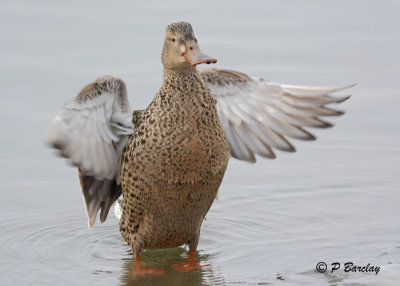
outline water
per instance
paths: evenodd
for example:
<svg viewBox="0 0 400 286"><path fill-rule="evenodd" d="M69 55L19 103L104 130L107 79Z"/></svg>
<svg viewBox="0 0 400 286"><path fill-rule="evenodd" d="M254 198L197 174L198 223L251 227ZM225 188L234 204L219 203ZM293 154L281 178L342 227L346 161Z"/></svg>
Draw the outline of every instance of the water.
<svg viewBox="0 0 400 286"><path fill-rule="evenodd" d="M194 3L179 0L175 4L95 1L5 1L0 2L0 73L1 189L0 216L0 285L192 285L399 285L400 281L400 151L398 79L400 75L400 38L399 2L393 1L288 1L198 1ZM216 200L203 225L199 248L200 269L189 272L178 272L171 265L184 261L187 252L180 248L144 252L142 264L165 269L164 275L135 276L131 251L119 234L117 218L110 216L105 224L96 223L94 228L88 229L76 172L43 146L43 136L50 121L63 102L75 95L81 87L103 74L114 74L126 80L132 107L143 108L150 102L161 82L160 53L165 25L178 19L192 22L203 51L219 59L218 67L238 69L251 75L263 76L278 82L294 84L337 85L358 82L351 92L355 96L341 106L348 113L335 121L336 127L330 130L314 130L319 138L317 142L294 142L299 151L294 154L278 153L278 160L261 160L254 165L232 160ZM380 267L380 273L347 273L342 270L321 274L314 269L317 263L349 262L362 266L369 264Z"/></svg>

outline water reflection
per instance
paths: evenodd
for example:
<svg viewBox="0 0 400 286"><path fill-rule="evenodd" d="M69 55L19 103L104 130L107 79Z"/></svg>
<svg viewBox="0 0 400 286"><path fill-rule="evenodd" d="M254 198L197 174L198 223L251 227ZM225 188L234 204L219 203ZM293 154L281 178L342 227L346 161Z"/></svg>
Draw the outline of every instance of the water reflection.
<svg viewBox="0 0 400 286"><path fill-rule="evenodd" d="M199 253L194 257L198 266L187 270L186 263L191 259L184 248L171 248L167 249L151 250L144 251L141 255L140 267L154 270L154 273L139 273L137 263L131 258L124 258L123 273L121 279L121 285L171 285L225 285L224 280L221 276L216 274L211 264L211 256ZM132 257L134 253L130 252L128 256ZM193 265L192 260L189 264Z"/></svg>

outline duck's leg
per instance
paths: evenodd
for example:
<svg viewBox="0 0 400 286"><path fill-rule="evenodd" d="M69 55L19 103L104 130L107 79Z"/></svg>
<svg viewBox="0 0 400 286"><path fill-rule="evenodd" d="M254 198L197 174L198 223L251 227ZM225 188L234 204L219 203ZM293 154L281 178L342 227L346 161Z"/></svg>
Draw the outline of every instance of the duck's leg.
<svg viewBox="0 0 400 286"><path fill-rule="evenodd" d="M189 254L196 254L197 251L197 247L199 242L200 232L198 231L189 242L188 244L189 246Z"/></svg>
<svg viewBox="0 0 400 286"><path fill-rule="evenodd" d="M133 270L133 274L136 275L140 276L145 275L160 275L165 274L165 269L162 267L142 266L140 263L141 259L142 260L139 256L138 257L139 253L135 253L134 255L135 265L135 269Z"/></svg>
<svg viewBox="0 0 400 286"><path fill-rule="evenodd" d="M189 248L188 257L184 258L184 261L181 262L176 264L171 265L176 271L183 272L187 272L207 266L208 265L200 265L197 255L197 248L199 240L200 233L198 231L188 243L189 244Z"/></svg>
<svg viewBox="0 0 400 286"><path fill-rule="evenodd" d="M177 271L180 272L188 272L194 270L201 269L202 267L206 267L209 265L201 265L198 259L196 250L192 251L190 251L188 257L184 258L185 259L181 262L176 264L172 264L171 267Z"/></svg>

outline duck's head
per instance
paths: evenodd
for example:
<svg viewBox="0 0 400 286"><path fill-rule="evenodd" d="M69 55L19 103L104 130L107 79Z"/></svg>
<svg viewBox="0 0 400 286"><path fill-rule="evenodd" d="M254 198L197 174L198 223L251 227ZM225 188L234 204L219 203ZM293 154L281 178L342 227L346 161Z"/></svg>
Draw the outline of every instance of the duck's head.
<svg viewBox="0 0 400 286"><path fill-rule="evenodd" d="M162 61L164 68L171 69L187 69L202 63L216 63L218 60L202 53L200 49L192 28L191 24L186 22L176 22L167 26L162 55Z"/></svg>

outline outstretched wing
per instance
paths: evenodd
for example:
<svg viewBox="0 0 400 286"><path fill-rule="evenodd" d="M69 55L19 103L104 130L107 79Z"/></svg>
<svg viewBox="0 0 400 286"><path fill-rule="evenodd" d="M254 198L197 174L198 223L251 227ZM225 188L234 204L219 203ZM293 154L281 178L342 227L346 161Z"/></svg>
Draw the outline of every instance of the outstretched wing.
<svg viewBox="0 0 400 286"><path fill-rule="evenodd" d="M79 172L82 190L85 200L90 227L94 223L97 213L101 208L101 223L105 220L110 207L122 192L119 183L119 169L121 152L127 141L129 135L133 133L132 112L128 101L125 84L122 80L109 76L105 76L86 86L73 100L66 102L60 112L51 123L48 133L47 141L60 151L61 155L69 159L71 163L79 168Z"/></svg>
<svg viewBox="0 0 400 286"><path fill-rule="evenodd" d="M332 127L332 124L321 119L322 116L339 116L345 112L325 106L334 103L339 103L346 100L351 96L344 96L332 97L331 93L351 87L352 86L338 87L310 87L285 85L274 83L264 79L251 77L237 71L212 69L199 69L204 81L211 90L212 94L217 100L217 107L219 118L230 147L231 154L234 158L251 162L256 162L255 153L271 159L276 157L273 148L294 153L295 149L287 137L305 140L316 140L315 136L308 132L304 127L314 127L323 128Z"/></svg>

